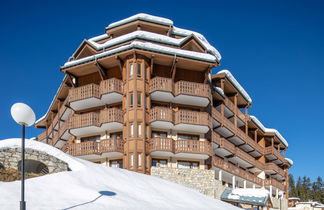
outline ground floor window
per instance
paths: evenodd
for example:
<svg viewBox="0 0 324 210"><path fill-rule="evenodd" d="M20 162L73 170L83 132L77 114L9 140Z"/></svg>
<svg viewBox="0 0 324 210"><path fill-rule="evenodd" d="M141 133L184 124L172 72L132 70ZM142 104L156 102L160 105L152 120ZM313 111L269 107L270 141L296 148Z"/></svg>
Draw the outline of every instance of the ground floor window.
<svg viewBox="0 0 324 210"><path fill-rule="evenodd" d="M120 158L120 160L111 160L110 163L110 167L119 168L123 168L123 162Z"/></svg>
<svg viewBox="0 0 324 210"><path fill-rule="evenodd" d="M152 162L152 166L157 167L167 167L167 160L161 159L153 159Z"/></svg>
<svg viewBox="0 0 324 210"><path fill-rule="evenodd" d="M176 162L178 163L178 168L185 168L198 169L199 167L199 162L189 161L180 161Z"/></svg>

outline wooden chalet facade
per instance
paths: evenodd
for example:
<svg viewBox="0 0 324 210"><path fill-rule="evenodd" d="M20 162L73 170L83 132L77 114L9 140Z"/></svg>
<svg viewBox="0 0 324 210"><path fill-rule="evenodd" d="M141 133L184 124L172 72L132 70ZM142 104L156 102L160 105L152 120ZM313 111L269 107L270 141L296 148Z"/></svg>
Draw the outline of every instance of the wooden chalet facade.
<svg viewBox="0 0 324 210"><path fill-rule="evenodd" d="M226 185L234 187L265 187L271 191L275 197L280 192L288 192L288 170L292 163L284 157L284 152L289 146L277 130L265 128L256 118L249 115L252 100L229 71L221 71L211 76L211 68L218 67L221 58L217 50L211 46L201 34L173 26L173 21L144 14L139 14L109 25L105 30L105 34L84 41L69 60L60 68L65 76L46 114L35 123L37 128L46 129L38 136L38 140L54 146L71 155L113 167L121 167L132 171L150 174L150 166L217 170L218 178Z"/></svg>

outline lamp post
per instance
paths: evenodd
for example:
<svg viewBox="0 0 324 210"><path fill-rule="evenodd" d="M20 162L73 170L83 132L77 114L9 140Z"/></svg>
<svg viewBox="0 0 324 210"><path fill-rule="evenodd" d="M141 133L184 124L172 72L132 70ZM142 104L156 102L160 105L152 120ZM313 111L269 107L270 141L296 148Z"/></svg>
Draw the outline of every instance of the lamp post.
<svg viewBox="0 0 324 210"><path fill-rule="evenodd" d="M21 153L22 157L21 168L21 193L20 210L25 210L26 208L25 195L25 127L28 126L26 127L33 125L35 121L35 114L31 108L27 105L22 103L15 103L11 108L11 115L12 117L15 121L16 122L22 126L22 149Z"/></svg>

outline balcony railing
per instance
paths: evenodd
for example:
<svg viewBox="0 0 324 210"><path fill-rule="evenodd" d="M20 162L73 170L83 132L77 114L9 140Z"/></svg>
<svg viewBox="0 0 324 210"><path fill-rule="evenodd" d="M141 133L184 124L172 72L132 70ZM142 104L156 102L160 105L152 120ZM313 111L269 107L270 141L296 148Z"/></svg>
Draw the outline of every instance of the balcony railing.
<svg viewBox="0 0 324 210"><path fill-rule="evenodd" d="M243 114L241 110L236 106L235 105L229 98L225 98L224 103L232 112L236 114L238 118L240 118L244 123L245 121L245 114Z"/></svg>
<svg viewBox="0 0 324 210"><path fill-rule="evenodd" d="M212 117L216 120L220 122L222 122L223 117L222 116L220 112L214 107L212 107Z"/></svg>
<svg viewBox="0 0 324 210"><path fill-rule="evenodd" d="M152 138L149 140L148 149L149 152L159 151L174 152L174 140L170 138L165 138L155 137L157 138Z"/></svg>
<svg viewBox="0 0 324 210"><path fill-rule="evenodd" d="M117 78L112 78L110 79L101 81L99 90L101 95L109 93L116 92L120 94L123 94L123 84L122 80L116 79Z"/></svg>
<svg viewBox="0 0 324 210"><path fill-rule="evenodd" d="M210 126L211 124L210 117L208 113L204 112L193 111L185 110L180 110L175 113L175 124L179 124L181 123L186 124L190 124L201 125Z"/></svg>
<svg viewBox="0 0 324 210"><path fill-rule="evenodd" d="M109 79L101 81L100 85L94 84L93 83L75 88L70 89L69 94L69 102L72 102L89 98L97 98L99 99L103 94L107 94L112 92L116 92L120 94L124 93L123 92L123 88L122 81L118 79L114 78Z"/></svg>
<svg viewBox="0 0 324 210"><path fill-rule="evenodd" d="M149 122L158 121L164 121L173 122L173 117L172 110L171 108L161 107L155 107L151 109L149 115Z"/></svg>
<svg viewBox="0 0 324 210"><path fill-rule="evenodd" d="M105 139L107 140L102 140L99 142L94 141L90 141L79 143L74 143L68 144L67 149L65 147L65 150L67 150L69 154L75 156L96 155L100 155L103 153L114 152L118 152L122 153L123 151L123 140L121 139Z"/></svg>
<svg viewBox="0 0 324 210"><path fill-rule="evenodd" d="M259 178L255 175L238 167L231 163L224 160L223 159L216 156L213 156L213 165L226 171L230 173L240 177L244 179L262 186L263 182L263 180Z"/></svg>
<svg viewBox="0 0 324 210"><path fill-rule="evenodd" d="M119 108L108 108L110 109L105 109L101 110L99 116L100 121L101 125L102 123L117 122L122 123L123 121L123 113L121 109Z"/></svg>
<svg viewBox="0 0 324 210"><path fill-rule="evenodd" d="M99 85L95 84L90 84L79 87L70 89L69 94L69 101L71 102L85 99L94 97L96 98L100 98Z"/></svg>
<svg viewBox="0 0 324 210"><path fill-rule="evenodd" d="M269 178L265 180L265 186L269 186L271 185L281 190L285 191L285 187L286 188L284 183L277 181L279 180Z"/></svg>
<svg viewBox="0 0 324 210"><path fill-rule="evenodd" d="M221 142L220 147L230 151L231 153L235 154L236 152L236 148L234 144L230 142L226 139L225 138L221 138Z"/></svg>
<svg viewBox="0 0 324 210"><path fill-rule="evenodd" d="M285 173L286 174L284 170L279 167L279 166L274 163L266 163L264 169L265 170L272 170L279 174L280 175L284 177L285 177Z"/></svg>
<svg viewBox="0 0 324 210"><path fill-rule="evenodd" d="M74 115L70 118L69 123L69 127L70 129L77 128L92 126L98 126L100 125L99 116L99 112L89 112L91 113L87 113Z"/></svg>
<svg viewBox="0 0 324 210"><path fill-rule="evenodd" d="M175 89L174 94L177 95L183 94L188 95L211 98L211 93L209 85L207 84L198 83L194 82L182 81L178 81L175 85Z"/></svg>
<svg viewBox="0 0 324 210"><path fill-rule="evenodd" d="M204 154L211 155L211 147L210 142L206 141L190 140L179 140L175 141L175 153L191 153Z"/></svg>
<svg viewBox="0 0 324 210"><path fill-rule="evenodd" d="M286 161L283 155L275 148L271 146L269 146L265 148L264 151L264 155L269 155L271 154L277 157L281 162L285 163Z"/></svg>
<svg viewBox="0 0 324 210"><path fill-rule="evenodd" d="M156 77L150 80L149 88L149 92L151 93L155 91L160 91L171 92L173 91L172 84L172 79L170 78L158 77Z"/></svg>

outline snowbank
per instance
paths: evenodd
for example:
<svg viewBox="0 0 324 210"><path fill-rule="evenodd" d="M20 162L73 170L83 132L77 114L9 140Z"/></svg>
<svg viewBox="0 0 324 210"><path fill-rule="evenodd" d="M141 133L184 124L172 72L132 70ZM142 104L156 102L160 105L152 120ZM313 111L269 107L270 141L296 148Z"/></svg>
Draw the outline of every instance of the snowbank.
<svg viewBox="0 0 324 210"><path fill-rule="evenodd" d="M112 168L72 157L48 145L28 139L26 147L46 152L68 163L72 170L68 172L63 172L26 180L26 193L27 209L94 209L98 210L103 209L193 209L207 209L232 210L239 209L229 204L209 197L193 190L177 184L151 176L141 174L121 169ZM0 205L2 210L19 209L20 191L20 181L6 183L0 181ZM11 147L19 147L20 143L18 139L9 139L0 142L0 148Z"/></svg>

